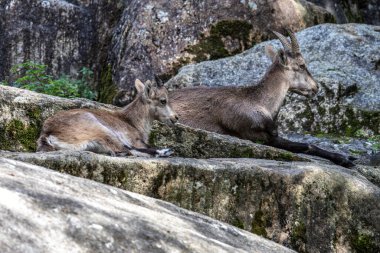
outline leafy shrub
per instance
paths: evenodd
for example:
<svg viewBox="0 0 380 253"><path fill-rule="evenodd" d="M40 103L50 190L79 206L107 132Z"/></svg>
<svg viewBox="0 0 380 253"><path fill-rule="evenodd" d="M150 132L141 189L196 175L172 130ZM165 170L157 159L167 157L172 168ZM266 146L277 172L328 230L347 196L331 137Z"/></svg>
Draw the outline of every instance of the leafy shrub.
<svg viewBox="0 0 380 253"><path fill-rule="evenodd" d="M95 99L96 95L90 88L88 84L92 78L93 72L87 68L81 68L80 73L81 79L73 79L66 75L62 76L55 80L52 76L47 74L47 67L46 65L30 61L13 66L11 69L12 74L19 76L11 85L17 87L41 93L57 96L70 98L79 97L83 97L89 99ZM2 84L8 84L3 82Z"/></svg>

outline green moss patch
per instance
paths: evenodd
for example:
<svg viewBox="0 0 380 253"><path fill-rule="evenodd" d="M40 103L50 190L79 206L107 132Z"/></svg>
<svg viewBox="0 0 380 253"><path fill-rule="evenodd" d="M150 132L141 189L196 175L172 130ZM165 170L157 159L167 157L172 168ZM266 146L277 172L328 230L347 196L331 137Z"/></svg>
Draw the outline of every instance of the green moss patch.
<svg viewBox="0 0 380 253"><path fill-rule="evenodd" d="M264 214L261 210L260 210L255 213L254 218L252 223L252 227L251 232L264 237L267 237L267 233L265 229L266 226L266 222Z"/></svg>
<svg viewBox="0 0 380 253"><path fill-rule="evenodd" d="M7 123L0 129L0 149L4 150L17 151L36 151L36 141L38 137L39 132L39 128L35 124L27 125L18 119L14 119Z"/></svg>
<svg viewBox="0 0 380 253"><path fill-rule="evenodd" d="M232 225L241 229L244 229L244 224L238 217L234 217L236 218L231 222Z"/></svg>
<svg viewBox="0 0 380 253"><path fill-rule="evenodd" d="M351 245L354 250L358 253L375 253L380 252L380 247L376 246L373 236L363 233L357 233L353 238L351 242Z"/></svg>
<svg viewBox="0 0 380 253"><path fill-rule="evenodd" d="M380 134L380 112L378 111L373 112L367 111L356 111L351 108L348 108L345 115L347 116L347 120L343 123L343 128L346 136L355 136L355 133L360 130L363 126L365 126L372 130L376 135Z"/></svg>
<svg viewBox="0 0 380 253"><path fill-rule="evenodd" d="M301 222L296 222L293 227L291 232L290 237L291 244L293 249L297 250L299 252L307 252L303 247L307 242L306 231L307 233L306 227L303 221L299 221Z"/></svg>
<svg viewBox="0 0 380 253"><path fill-rule="evenodd" d="M194 55L195 55L194 61L198 62L208 60L213 60L233 55L241 52L253 46L254 43L250 35L253 28L251 24L245 21L239 20L224 20L217 23L211 27L209 36L202 35L203 37L197 45L193 45L188 47L186 51ZM223 40L228 37L232 40L238 40L240 45L235 49L231 51L227 49L225 44Z"/></svg>
<svg viewBox="0 0 380 253"><path fill-rule="evenodd" d="M342 3L344 12L347 18L349 23L364 23L365 21L363 14L360 10L358 10L360 6L364 7L367 2L366 0L342 0L341 3Z"/></svg>
<svg viewBox="0 0 380 253"><path fill-rule="evenodd" d="M100 74L100 81L98 87L98 101L103 103L112 104L114 96L117 94L117 88L112 79L112 67L110 64L103 68L103 69Z"/></svg>

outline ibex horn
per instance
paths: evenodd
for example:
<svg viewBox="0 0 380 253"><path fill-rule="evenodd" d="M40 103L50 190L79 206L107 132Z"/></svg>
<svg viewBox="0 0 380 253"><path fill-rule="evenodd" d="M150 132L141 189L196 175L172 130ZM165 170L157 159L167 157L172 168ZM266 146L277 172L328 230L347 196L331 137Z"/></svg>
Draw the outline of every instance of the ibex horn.
<svg viewBox="0 0 380 253"><path fill-rule="evenodd" d="M286 37L279 33L275 31L272 31L277 37L280 41L285 49L290 51L291 49L292 51L292 48L290 44L289 43L289 42Z"/></svg>
<svg viewBox="0 0 380 253"><path fill-rule="evenodd" d="M298 53L300 52L300 48L298 42L294 33L289 30L287 30L288 33L290 37L292 48L292 52L294 53Z"/></svg>
<svg viewBox="0 0 380 253"><path fill-rule="evenodd" d="M154 75L157 86L158 87L162 87L164 85L162 79L157 76L159 75Z"/></svg>

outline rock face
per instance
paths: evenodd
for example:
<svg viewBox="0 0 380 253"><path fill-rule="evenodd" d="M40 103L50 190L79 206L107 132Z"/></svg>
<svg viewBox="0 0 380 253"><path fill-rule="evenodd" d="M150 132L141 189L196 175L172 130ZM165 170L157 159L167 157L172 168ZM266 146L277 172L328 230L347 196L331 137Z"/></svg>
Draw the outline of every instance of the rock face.
<svg viewBox="0 0 380 253"><path fill-rule="evenodd" d="M198 129L194 129L177 123L174 127L167 126L157 121L150 132L149 145L156 147L170 147L174 152L174 156L180 157L195 158L252 158L267 159L285 161L311 161L293 153L283 150L267 146L254 143L250 141L206 131Z"/></svg>
<svg viewBox="0 0 380 253"><path fill-rule="evenodd" d="M207 159L171 158L163 159L115 158L84 152L53 152L40 154L3 152L0 156L44 166L62 172L94 180L128 190L168 201L177 205L209 216L263 236L301 252L379 252L380 248L380 189L354 171L323 163L274 161L253 159ZM103 207L112 210L115 204L121 212L124 207L124 196L133 195L117 191L117 205L109 195L97 198L103 192L104 186L91 187L95 183L72 179L68 182L57 179L48 172L42 171L36 174L39 179L32 189L50 189L58 182L63 189L71 189L77 195L86 196L87 201L79 205L84 209L77 213L66 196L62 202L50 201L45 203L58 203L38 207L45 208L58 209L58 213L74 209L69 216L79 213L86 217L87 205L93 206L100 201ZM129 220L119 219L126 216L119 212L115 221L108 224L119 224L121 229ZM21 180L17 170L4 175L10 180ZM98 209L92 207L90 217L97 216ZM104 231L111 229L100 222L93 222L102 226ZM8 185L17 185L18 192L25 188L16 183ZM66 208L60 207L59 203L70 205ZM156 222L168 220L156 217ZM151 209L145 200L144 205ZM86 224L89 230L92 223ZM136 212L141 213L139 206ZM183 224L179 227L183 232ZM30 173L28 168L25 173Z"/></svg>
<svg viewBox="0 0 380 253"><path fill-rule="evenodd" d="M60 110L65 110L77 108L89 108L116 109L115 107L94 102L84 99L66 99L37 93L21 89L10 87L0 85L0 150L25 151L35 151L36 147L36 141L38 137L44 120L55 113Z"/></svg>
<svg viewBox="0 0 380 253"><path fill-rule="evenodd" d="M286 104L282 109L278 118L280 127L285 132L290 131L322 133L342 133L346 135L352 135L359 130L380 134L380 73L379 69L380 55L380 34L375 26L355 24L337 25L325 24L309 28L297 34L301 49L310 71L320 85L320 92L311 101L297 95L289 95ZM209 61L183 67L178 74L166 83L167 87L174 88L202 85L211 86L238 85L251 85L258 81L264 74L270 63L264 52L265 45L274 44L278 49L280 45L277 40L262 43L243 53L235 56L214 61Z"/></svg>
<svg viewBox="0 0 380 253"><path fill-rule="evenodd" d="M176 73L179 67L192 62L199 62L204 60L221 58L241 52L255 44L268 38L269 29L277 30L287 27L297 31L306 27L320 23L333 21L333 16L323 9L303 0L264 1L260 0L248 1L232 0L184 1L176 0L172 1L158 0L132 0L126 7L113 39L112 52L114 80L120 88L131 89L135 78L154 80L154 75L158 75L164 80Z"/></svg>
<svg viewBox="0 0 380 253"><path fill-rule="evenodd" d="M308 1L316 4L323 7L333 14L336 19L338 23L363 23L376 25L380 25L380 6L379 1L375 0L367 0L363 1L353 0L308 0Z"/></svg>
<svg viewBox="0 0 380 253"><path fill-rule="evenodd" d="M120 16L124 1L114 1L104 0L96 1L34 0L27 1L15 0L3 0L0 5L0 33L1 37L0 46L0 80L7 78L12 79L10 71L11 66L20 63L30 60L48 65L49 69L53 75L69 74L76 76L80 68L87 67L94 70L96 82L101 81L101 77L107 74L107 58L113 29Z"/></svg>
<svg viewBox="0 0 380 253"><path fill-rule="evenodd" d="M190 62L223 57L241 52L250 47L256 42L267 38L267 28L291 27L296 30L319 23L328 22L335 18L324 9L306 1L291 0L269 3L265 1L213 0L200 2L188 1L156 1L146 0L118 1L101 0L97 1L33 0L29 1L5 0L0 5L0 34L2 38L0 42L0 80L6 79L11 82L15 79L10 71L11 66L30 60L48 65L48 70L54 75L69 74L76 77L80 68L87 67L94 71L94 86L98 91L100 101L110 102L116 91L113 85L111 61L114 65L113 72L115 81L119 87L131 88L136 77L147 81L157 74L164 78L173 75L180 66Z"/></svg>
<svg viewBox="0 0 380 253"><path fill-rule="evenodd" d="M202 215L181 209L171 204L90 181L54 172L44 168L6 159L0 159L0 218L2 230L0 237L0 251L4 253L39 252L192 252L295 252L284 247L229 225L216 221Z"/></svg>

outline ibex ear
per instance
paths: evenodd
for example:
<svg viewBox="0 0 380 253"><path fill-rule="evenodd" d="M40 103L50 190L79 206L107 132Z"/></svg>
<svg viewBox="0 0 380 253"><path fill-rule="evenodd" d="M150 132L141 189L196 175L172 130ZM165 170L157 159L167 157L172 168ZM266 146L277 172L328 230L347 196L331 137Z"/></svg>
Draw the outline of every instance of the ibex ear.
<svg viewBox="0 0 380 253"><path fill-rule="evenodd" d="M135 82L135 87L138 93L143 93L145 91L145 87L144 83L143 83L138 79L136 79Z"/></svg>
<svg viewBox="0 0 380 253"><path fill-rule="evenodd" d="M272 63L275 61L277 54L277 53L271 45L266 45L265 48L266 55L271 59Z"/></svg>
<svg viewBox="0 0 380 253"><path fill-rule="evenodd" d="M135 87L139 95L140 93L143 100L144 101L150 100L149 99L150 85L145 84L138 79L136 79L135 82Z"/></svg>
<svg viewBox="0 0 380 253"><path fill-rule="evenodd" d="M285 51L281 49L280 51L279 49L278 55L280 64L284 66L287 66L288 65L288 61L287 56Z"/></svg>
<svg viewBox="0 0 380 253"><path fill-rule="evenodd" d="M154 98L155 94L155 89L156 89L154 84L149 80L148 81L147 80L145 84L146 88L146 93L148 98Z"/></svg>

